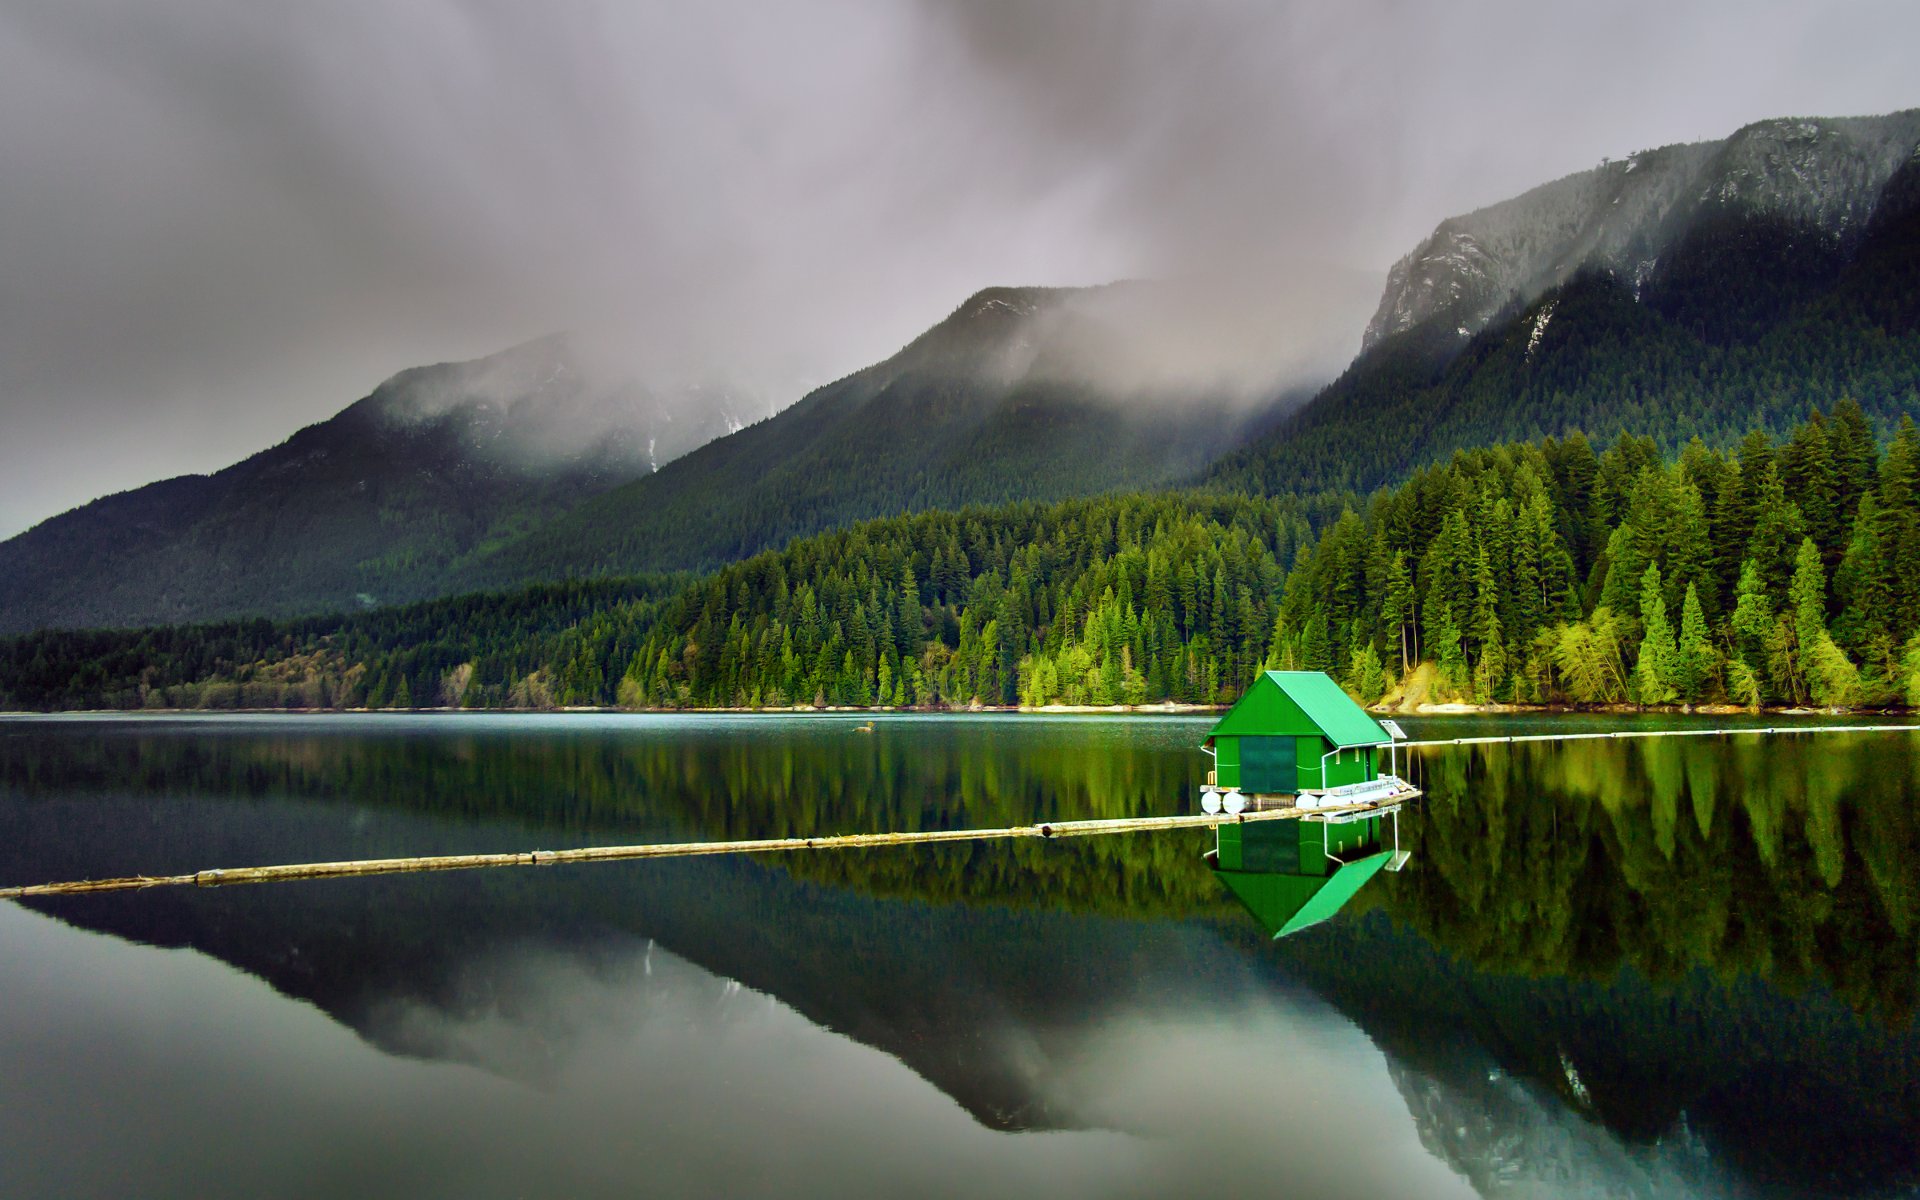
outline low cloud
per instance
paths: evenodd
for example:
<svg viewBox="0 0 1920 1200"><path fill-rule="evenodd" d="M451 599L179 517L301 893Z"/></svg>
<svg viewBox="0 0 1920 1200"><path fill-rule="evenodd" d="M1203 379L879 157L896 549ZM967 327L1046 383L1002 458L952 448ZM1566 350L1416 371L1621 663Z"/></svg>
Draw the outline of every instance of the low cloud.
<svg viewBox="0 0 1920 1200"><path fill-rule="evenodd" d="M1652 143L1717 136L1766 115L1883 111L1915 102L1905 51L1920 29L1910 5L1622 5L1599 12L1522 4L1018 3L849 0L795 6L346 2L298 9L213 0L144 6L113 0L14 0L0 24L0 535L112 488L222 465L331 413L406 365L478 356L559 328L609 347L651 387L721 386L778 404L893 351L981 286L1086 285L1126 278L1266 277L1279 340L1318 345L1351 318L1301 281L1304 263L1377 273L1443 216Z"/></svg>

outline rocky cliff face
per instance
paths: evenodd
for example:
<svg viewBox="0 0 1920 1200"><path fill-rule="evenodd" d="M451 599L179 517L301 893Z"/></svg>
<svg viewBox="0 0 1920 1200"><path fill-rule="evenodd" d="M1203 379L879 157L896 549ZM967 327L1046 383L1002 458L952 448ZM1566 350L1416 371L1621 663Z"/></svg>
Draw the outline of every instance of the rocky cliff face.
<svg viewBox="0 0 1920 1200"><path fill-rule="evenodd" d="M1549 183L1507 201L1446 221L1392 269L1382 300L1364 335L1363 349L1421 325L1450 326L1461 340L1482 329L1510 303L1527 303L1585 267L1609 271L1637 286L1651 276L1665 253L1705 218L1729 212L1773 216L1811 228L1843 248L1863 231L1886 184L1900 166L1920 153L1920 108L1878 117L1774 120L1749 125L1725 140L1660 147Z"/></svg>

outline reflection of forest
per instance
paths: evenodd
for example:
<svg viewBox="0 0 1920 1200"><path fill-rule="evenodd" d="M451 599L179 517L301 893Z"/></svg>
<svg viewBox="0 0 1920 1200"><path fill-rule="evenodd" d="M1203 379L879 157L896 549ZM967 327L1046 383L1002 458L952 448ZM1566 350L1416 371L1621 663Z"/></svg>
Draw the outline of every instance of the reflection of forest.
<svg viewBox="0 0 1920 1200"><path fill-rule="evenodd" d="M1583 742L1452 751L1423 760L1429 797L1420 820L1408 821L1418 867L1396 880L1390 907L1427 938L1485 971L1608 979L1625 964L1658 981L1705 967L1724 977L1755 975L1790 990L1821 982L1859 1009L1902 1024L1912 1016L1920 935L1920 825L1912 798L1920 792L1920 747L1908 736L1828 735L1673 741Z"/></svg>
<svg viewBox="0 0 1920 1200"><path fill-rule="evenodd" d="M1821 981L1859 1010L1901 1022L1912 1011L1920 949L1920 747L1904 736L1831 736L1567 743L1425 752L1418 765L1430 799L1401 822L1412 868L1371 885L1354 907L1381 906L1456 957L1493 972L1607 979L1626 964L1657 981L1696 969L1760 977L1790 989ZM1178 732L1144 744L1116 726L904 721L857 739L838 723L690 724L637 736L596 730L525 736L483 732L358 736L320 732L197 736L123 729L10 737L0 783L17 794L95 789L256 799L268 795L323 797L423 814L519 823L544 846L633 837L733 838L981 826L1166 812L1190 795L1200 763ZM878 895L1056 907L1129 916L1230 918L1238 911L1198 858L1208 836L1185 833L1011 845L989 843L780 857L772 862L799 877ZM121 863L128 870L193 869L212 862Z"/></svg>
<svg viewBox="0 0 1920 1200"><path fill-rule="evenodd" d="M1024 1030L1071 1028L1131 985L1128 963L1150 935L1163 958L1186 944L1067 914L1207 918L1254 963L1311 984L1401 1060L1441 1079L1487 1056L1627 1137L1658 1137L1685 1120L1777 1156L1753 1170L1801 1181L1832 1170L1835 1153L1910 1180L1920 1136L1920 1045L1906 1025L1914 1001L1917 754L1906 738L1837 735L1819 738L1606 742L1430 752L1419 761L1429 800L1401 820L1414 861L1403 875L1375 880L1342 919L1273 945L1239 910L1199 859L1205 835L783 856L752 864L648 864L95 898L46 907L80 924L216 953L349 1020L383 997L427 993L437 1005L464 1002L455 981L502 941L585 946L602 937L651 937L721 974L766 989L817 1020L902 1055L993 1124L1050 1124L1021 1068L983 1058L979 1031L991 1020ZM978 825L1169 811L1198 780L1190 726L1061 723L906 721L857 738L836 722L688 723L646 733L585 729L528 736L431 723L389 733L173 731L127 727L12 733L0 758L0 879L93 875L255 861L683 837L759 836Z"/></svg>

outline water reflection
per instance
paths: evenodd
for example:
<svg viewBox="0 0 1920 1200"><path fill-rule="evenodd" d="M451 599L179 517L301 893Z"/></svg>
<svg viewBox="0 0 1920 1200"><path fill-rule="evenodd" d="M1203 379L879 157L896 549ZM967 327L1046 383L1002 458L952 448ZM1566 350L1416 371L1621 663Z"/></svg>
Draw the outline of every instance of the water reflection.
<svg viewBox="0 0 1920 1200"><path fill-rule="evenodd" d="M1583 743L1427 753L1418 762L1429 799L1400 818L1412 863L1355 891L1343 914L1276 941L1255 921L1203 861L1206 834L826 854L751 862L661 863L82 899L39 906L75 924L160 946L193 946L318 1006L381 1048L562 1090L590 1026L578 1004L552 1008L544 978L644 979L647 945L687 963L900 1060L990 1129L1118 1129L1204 1143L1256 1102L1302 1121L1314 1098L1253 1090L1306 1045L1357 1029L1387 1054L1399 1125L1483 1193L1601 1178L1615 1194L1883 1194L1920 1181L1920 1046L1910 1028L1916 969L1916 747L1907 737L1838 735L1825 739ZM1198 722L885 720L867 737L834 720L339 719L0 724L0 881L324 857L550 846L655 837L761 836L1005 823L1164 811L1199 783ZM1098 1080L1129 1062L1133 1074L1221 1082L1193 1108L1132 1107ZM1246 1015L1300 1006L1311 993L1342 1015L1316 1026ZM1216 1055L1216 1071L1180 1075L1156 1046ZM1102 1191L1106 1175L1067 1175Z"/></svg>
<svg viewBox="0 0 1920 1200"><path fill-rule="evenodd" d="M1217 877L1275 939L1293 934L1335 917L1396 854L1382 836L1393 816L1375 816L1333 822L1325 819L1278 820L1220 827L1216 847L1204 856Z"/></svg>

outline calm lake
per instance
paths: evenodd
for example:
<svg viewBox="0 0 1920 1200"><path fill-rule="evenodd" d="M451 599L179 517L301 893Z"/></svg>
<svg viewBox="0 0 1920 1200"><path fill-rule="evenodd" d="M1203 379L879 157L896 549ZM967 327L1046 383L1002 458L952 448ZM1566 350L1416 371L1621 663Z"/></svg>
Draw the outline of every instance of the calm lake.
<svg viewBox="0 0 1920 1200"><path fill-rule="evenodd" d="M1208 832L483 871L0 903L0 1196L1205 1196L1876 1196L1920 1194L1920 737L1894 733L1580 742L1420 750L1413 771L1428 796L1399 817L1406 869L1374 876L1335 918L1274 941L1207 868ZM1193 811L1209 718L880 717L871 735L852 717L581 715L0 719L0 884L325 859L992 825ZM1413 738L1661 725L1681 717L1407 720Z"/></svg>

